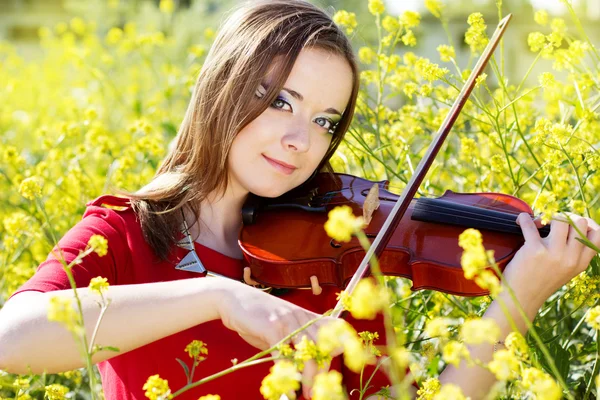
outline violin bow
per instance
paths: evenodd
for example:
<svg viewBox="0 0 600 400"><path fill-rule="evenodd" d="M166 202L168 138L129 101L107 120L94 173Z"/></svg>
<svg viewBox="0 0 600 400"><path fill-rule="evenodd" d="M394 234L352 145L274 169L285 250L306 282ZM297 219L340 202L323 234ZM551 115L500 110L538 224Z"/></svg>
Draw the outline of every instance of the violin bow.
<svg viewBox="0 0 600 400"><path fill-rule="evenodd" d="M513 14L509 14L500 21L493 35L474 68L438 131L437 136L430 145L425 155L421 160L407 185L388 216L355 273L346 287L345 292L351 295L359 281L365 274L369 266L369 261L373 255L379 258L409 206L416 193L457 118L468 99L475 85L477 77L482 73L504 33ZM330 316L338 318L343 310L342 301L339 300Z"/></svg>

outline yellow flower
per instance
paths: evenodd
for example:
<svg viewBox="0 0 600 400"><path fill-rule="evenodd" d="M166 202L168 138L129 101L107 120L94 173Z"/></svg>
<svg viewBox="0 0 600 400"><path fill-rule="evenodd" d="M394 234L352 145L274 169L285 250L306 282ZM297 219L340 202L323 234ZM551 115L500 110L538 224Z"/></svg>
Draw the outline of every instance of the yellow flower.
<svg viewBox="0 0 600 400"><path fill-rule="evenodd" d="M440 45L437 47L437 51L438 51L440 55L440 59L444 62L450 62L454 57L455 59L455 51L453 47L448 45Z"/></svg>
<svg viewBox="0 0 600 400"><path fill-rule="evenodd" d="M371 278L368 278L360 280L350 298L348 311L349 310L354 318L359 319L367 319L371 320L375 318L378 313L388 304L388 293L386 288L379 285Z"/></svg>
<svg viewBox="0 0 600 400"><path fill-rule="evenodd" d="M573 303L577 306L584 304L590 307L597 303L595 302L600 299L600 276L595 275L591 276L584 272L583 272L570 281L567 286L568 290L566 294L564 295L565 299L572 299Z"/></svg>
<svg viewBox="0 0 600 400"><path fill-rule="evenodd" d="M537 198L535 202L533 203L533 207L542 214L541 220L543 224L547 224L552 218L552 216L558 212L558 205L555 194L545 191L543 191Z"/></svg>
<svg viewBox="0 0 600 400"><path fill-rule="evenodd" d="M210 395L201 396L198 400L221 400L221 397L218 395L214 395L210 394Z"/></svg>
<svg viewBox="0 0 600 400"><path fill-rule="evenodd" d="M86 29L86 25L84 21L80 18L78 17L74 17L76 18L71 19L70 24L71 30L75 33L81 36L85 35Z"/></svg>
<svg viewBox="0 0 600 400"><path fill-rule="evenodd" d="M349 242L352 235L363 227L363 217L355 217L350 206L345 205L343 206L339 206L330 211L328 215L328 220L325 224L324 227L328 235L339 242Z"/></svg>
<svg viewBox="0 0 600 400"><path fill-rule="evenodd" d="M459 366L461 359L470 360L470 354L464 343L452 340L445 344L442 350L442 357L445 362L449 364L452 364L457 367Z"/></svg>
<svg viewBox="0 0 600 400"><path fill-rule="evenodd" d="M526 360L529 358L529 347L524 337L519 333L513 331L507 335L505 341L505 345L507 348L509 350L521 359Z"/></svg>
<svg viewBox="0 0 600 400"><path fill-rule="evenodd" d="M333 21L339 26L345 28L347 34L351 34L357 26L356 14L352 12L344 11L346 10L340 10L335 13L333 17Z"/></svg>
<svg viewBox="0 0 600 400"><path fill-rule="evenodd" d="M374 15L378 15L383 13L385 10L385 6L382 0L369 0L368 3L368 8L370 13Z"/></svg>
<svg viewBox="0 0 600 400"><path fill-rule="evenodd" d="M476 82L475 87L477 87L481 85L483 82L484 84L487 78L487 74L486 73L482 73L476 78Z"/></svg>
<svg viewBox="0 0 600 400"><path fill-rule="evenodd" d="M429 12L433 15L438 18L441 18L441 16L444 6L440 0L425 0L425 5Z"/></svg>
<svg viewBox="0 0 600 400"><path fill-rule="evenodd" d="M328 372L318 374L315 379L312 391L312 400L343 400L346 398L342 386L342 375L337 371L333 370Z"/></svg>
<svg viewBox="0 0 600 400"><path fill-rule="evenodd" d="M173 0L160 0L160 3L159 8L162 13L166 14L170 14L174 13L175 5Z"/></svg>
<svg viewBox="0 0 600 400"><path fill-rule="evenodd" d="M25 378L18 378L13 382L13 386L17 389L26 390L30 385L29 379Z"/></svg>
<svg viewBox="0 0 600 400"><path fill-rule="evenodd" d="M439 392L433 396L432 400L465 400L467 399L462 392L462 390L457 385L448 383L442 386Z"/></svg>
<svg viewBox="0 0 600 400"><path fill-rule="evenodd" d="M186 351L191 358L197 363L207 358L205 357L208 353L207 345L202 341L198 340L194 340L186 346L184 351Z"/></svg>
<svg viewBox="0 0 600 400"><path fill-rule="evenodd" d="M402 41L404 45L408 46L413 47L416 45L416 38L412 30L407 30L405 34L401 37L401 41Z"/></svg>
<svg viewBox="0 0 600 400"><path fill-rule="evenodd" d="M523 371L522 378L522 384L524 388L528 389L540 399L549 400L558 400L562 398L562 391L558 384L547 374L544 372L535 368L527 368Z"/></svg>
<svg viewBox="0 0 600 400"><path fill-rule="evenodd" d="M420 23L420 19L421 17L419 13L412 11L405 11L399 18L400 24L401 24L406 28L412 28L418 26Z"/></svg>
<svg viewBox="0 0 600 400"><path fill-rule="evenodd" d="M108 242L106 238L101 235L93 234L88 241L88 245L98 256L102 257L106 255L108 251Z"/></svg>
<svg viewBox="0 0 600 400"><path fill-rule="evenodd" d="M19 189L19 193L24 197L29 200L33 200L37 197L40 197L41 195L42 184L40 179L36 177L31 177L23 180L20 185Z"/></svg>
<svg viewBox="0 0 600 400"><path fill-rule="evenodd" d="M440 391L441 385L438 379L434 378L429 378L425 381L424 381L417 392L418 400L432 400L435 395Z"/></svg>
<svg viewBox="0 0 600 400"><path fill-rule="evenodd" d="M382 23L382 27L388 32L393 33L397 31L400 27L399 20L391 16L388 15L383 18Z"/></svg>
<svg viewBox="0 0 600 400"><path fill-rule="evenodd" d="M65 326L69 331L76 333L80 331L77 325L78 317L77 319L77 314L72 304L72 300L66 297L55 296L50 299L47 317L49 321L58 322Z"/></svg>
<svg viewBox="0 0 600 400"><path fill-rule="evenodd" d="M428 322L425 328L425 331L429 337L433 338L434 337L449 337L450 334L449 327L453 321L451 319L443 317L436 317Z"/></svg>
<svg viewBox="0 0 600 400"><path fill-rule="evenodd" d="M260 392L266 400L279 400L282 395L286 395L299 389L300 385L301 376L294 364L289 361L285 360L277 363L272 367L270 369L270 373L261 382Z"/></svg>
<svg viewBox="0 0 600 400"><path fill-rule="evenodd" d="M542 26L547 25L549 17L547 11L545 10L538 10L534 15L534 19L537 24L542 25Z"/></svg>
<svg viewBox="0 0 600 400"><path fill-rule="evenodd" d="M592 328L596 330L600 330L600 306L596 306L596 307L590 309L587 314L586 317L586 321Z"/></svg>
<svg viewBox="0 0 600 400"><path fill-rule="evenodd" d="M377 55L375 51L369 47L361 47L358 52L358 55L360 62L367 65L372 63L375 59Z"/></svg>
<svg viewBox="0 0 600 400"><path fill-rule="evenodd" d="M490 166L491 170L495 172L499 172L503 171L506 165L504 157L498 154L496 154L491 157L490 162Z"/></svg>
<svg viewBox="0 0 600 400"><path fill-rule="evenodd" d="M346 366L354 372L360 372L364 364L373 362L373 355L365 346L355 330L350 324L343 320L339 319L319 328L317 336L317 349L324 354L329 354L336 350L342 349L344 354L344 361Z"/></svg>
<svg viewBox="0 0 600 400"><path fill-rule="evenodd" d="M528 36L528 45L531 51L533 52L537 52L543 49L546 43L546 38L542 33L538 32L531 32Z"/></svg>
<svg viewBox="0 0 600 400"><path fill-rule="evenodd" d="M90 281L89 285L89 289L99 295L101 295L108 290L109 285L106 278L98 276L99 277L92 278Z"/></svg>
<svg viewBox="0 0 600 400"><path fill-rule="evenodd" d="M437 64L431 63L428 59L420 58L415 62L416 72L426 80L431 82L444 77L449 71L444 68L440 68Z"/></svg>
<svg viewBox="0 0 600 400"><path fill-rule="evenodd" d="M538 78L540 85L545 88L551 85L555 82L555 78L553 74L549 72L543 72Z"/></svg>
<svg viewBox="0 0 600 400"><path fill-rule="evenodd" d="M157 374L149 377L146 382L143 386L143 390L145 391L145 396L152 400L160 400L165 398L170 395L171 391L168 384L167 380L163 379Z"/></svg>
<svg viewBox="0 0 600 400"><path fill-rule="evenodd" d="M502 287L499 279L494 272L488 270L484 270L479 272L477 276L474 278L474 282L481 288L489 291L491 297L495 298L502 291ZM489 253L487 257L491 257Z"/></svg>
<svg viewBox="0 0 600 400"><path fill-rule="evenodd" d="M66 398L65 395L69 392L69 388L59 384L50 384L52 385L45 386L45 394L44 398L50 400L62 400Z"/></svg>
<svg viewBox="0 0 600 400"><path fill-rule="evenodd" d="M483 18L482 14L478 12L469 15L468 19L468 23L470 26L465 34L465 43L469 45L472 52L478 51L484 49L488 42L487 36L485 32L486 28Z"/></svg>
<svg viewBox="0 0 600 400"><path fill-rule="evenodd" d="M511 351L505 350L499 350L494 352L493 359L488 365L490 371L495 375L498 380L504 381L516 378L518 375L519 365L519 361Z"/></svg>
<svg viewBox="0 0 600 400"><path fill-rule="evenodd" d="M465 321L460 330L460 336L465 342L470 344L495 343L498 339L500 335L500 329L494 320L485 318L480 319L472 319Z"/></svg>
<svg viewBox="0 0 600 400"><path fill-rule="evenodd" d="M304 363L309 360L314 360L320 368L321 367L330 362L331 358L330 354L322 351L320 349L315 343L306 336L303 336L300 342L295 345L294 362L295 360L299 370L302 371L304 367Z"/></svg>

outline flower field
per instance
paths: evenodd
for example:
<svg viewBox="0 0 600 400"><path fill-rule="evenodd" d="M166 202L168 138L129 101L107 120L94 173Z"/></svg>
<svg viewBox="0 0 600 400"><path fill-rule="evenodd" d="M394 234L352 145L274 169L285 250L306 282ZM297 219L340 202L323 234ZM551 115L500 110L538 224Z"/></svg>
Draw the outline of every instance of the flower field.
<svg viewBox="0 0 600 400"><path fill-rule="evenodd" d="M78 18L38 31L43 57L33 62L21 58L10 43L0 42L0 279L0 306L33 274L61 236L81 219L87 201L118 189L135 190L146 184L153 176L181 122L197 75L216 32L210 27L192 41L169 33L170 29L148 29L130 22L118 27L99 28L95 21ZM504 43L499 46L420 188L419 196L440 196L447 190L458 192L500 192L521 198L547 221L557 212L570 212L600 220L600 112L600 52L595 48L569 1L565 1L569 18L551 18L545 10L535 13L536 29L525 38L534 60L525 77L512 81L505 72ZM472 54L467 65L459 64L451 35L437 47L440 64L418 55L421 15L411 11L391 17L380 0L369 0L369 17L360 21L351 10L335 12L334 19L352 38L365 24L375 26L378 41L356 49L361 65L361 90L353 125L332 161L333 169L373 180L389 180L391 190L400 194L448 112L498 20L510 11L497 0L498 18L484 20L482 14L474 11L464 23L464 43ZM499 330L491 321L481 318L493 297L464 298L433 291L411 291L408 279L378 277L362 281L352 296L341 296L347 309L357 318L370 318L384 311L394 342L387 347L375 347L373 334L355 331L343 322L321 330L318 341L300 340L294 349L284 343L278 346L280 361L263 381L261 392L266 399L277 399L300 388L299 373L306 361L326 362L334 348L343 347L347 367L359 373L366 363L382 362L381 354L389 355L394 371L410 370L406 378L396 378L399 387L408 387L413 380L419 384L418 399L464 399L457 386L439 383L438 376L447 364L473 363L468 346L499 341ZM498 378L489 398L510 399L597 399L600 383L600 265L596 256L587 270L555 293L541 308L526 337L513 332L485 367ZM89 361L95 350L93 338L84 338L87 368L54 375L16 375L0 371L0 399L102 398L99 377ZM494 258L483 247L477 231L468 230L460 238L463 271L496 296L502 289L495 275L483 270ZM57 299L48 318L66 326L77 339L85 336L77 309ZM344 240L352 234L361 239L361 223L340 209L330 217L329 235ZM316 376L314 399L342 399L341 377L332 372ZM148 399L165 399L180 390L155 375L144 386ZM188 345L190 371L206 358L220 356L210 352L211 344L197 341ZM438 0L424 0L429 14L448 32L444 4ZM111 307L101 277L91 282L102 308ZM106 254L106 244L102 237L92 237L87 253ZM171 1L162 0L156 14L169 18L175 12ZM550 60L552 68L533 78L537 63Z"/></svg>

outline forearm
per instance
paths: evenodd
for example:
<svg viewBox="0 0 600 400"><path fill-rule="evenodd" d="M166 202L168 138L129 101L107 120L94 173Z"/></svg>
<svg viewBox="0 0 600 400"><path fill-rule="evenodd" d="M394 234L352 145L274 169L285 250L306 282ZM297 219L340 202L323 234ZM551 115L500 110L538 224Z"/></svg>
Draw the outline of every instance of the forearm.
<svg viewBox="0 0 600 400"><path fill-rule="evenodd" d="M494 375L484 368L476 365L470 366L463 360L457 368L449 364L440 376L440 382L445 383L454 383L461 387L465 395L475 399L484 398L495 381ZM515 327L523 336L527 330L527 325L517 306L508 292L505 288L502 294L495 300L491 304L483 317L495 320L500 330L500 340L504 340L509 333L513 331L513 322ZM545 298L544 295L535 295L523 290L514 293L522 307L526 317L530 322L534 319ZM485 364L493 359L493 344L468 345L471 358ZM504 305L507 310L502 310Z"/></svg>
<svg viewBox="0 0 600 400"><path fill-rule="evenodd" d="M105 296L112 301L104 315L96 336L95 344L117 347L123 353L207 321L220 318L215 306L223 283L221 279L192 279L144 284L111 286ZM19 374L28 373L28 365L36 373L52 373L70 370L84 366L77 344L68 330L61 324L47 320L49 299L55 296L75 297L71 289L45 293L35 293L25 292L16 296L7 303L0 313L0 369ZM77 290L81 300L88 342L91 338L100 313L99 298L86 287ZM118 354L111 351L100 351L92 357L95 364Z"/></svg>

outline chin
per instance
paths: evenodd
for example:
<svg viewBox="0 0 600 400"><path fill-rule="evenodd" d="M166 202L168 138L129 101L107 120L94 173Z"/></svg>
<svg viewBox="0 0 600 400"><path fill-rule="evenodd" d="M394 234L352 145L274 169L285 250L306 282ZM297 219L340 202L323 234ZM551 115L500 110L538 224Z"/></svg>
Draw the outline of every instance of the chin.
<svg viewBox="0 0 600 400"><path fill-rule="evenodd" d="M259 188L253 188L250 192L257 196L267 198L274 198L278 197L291 190L290 188L284 189L286 188L268 187L263 187Z"/></svg>

